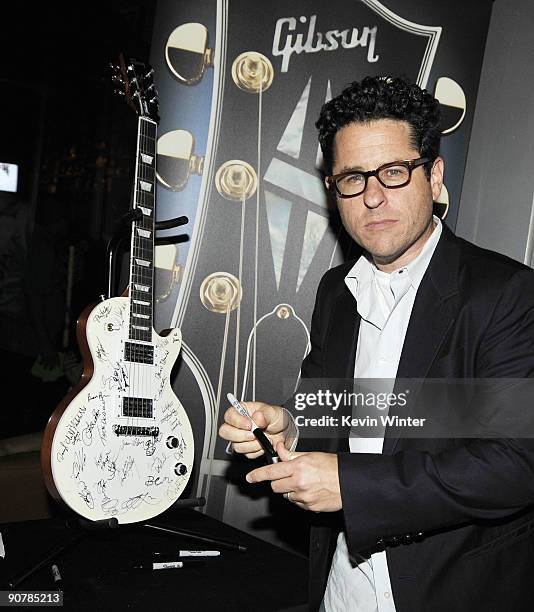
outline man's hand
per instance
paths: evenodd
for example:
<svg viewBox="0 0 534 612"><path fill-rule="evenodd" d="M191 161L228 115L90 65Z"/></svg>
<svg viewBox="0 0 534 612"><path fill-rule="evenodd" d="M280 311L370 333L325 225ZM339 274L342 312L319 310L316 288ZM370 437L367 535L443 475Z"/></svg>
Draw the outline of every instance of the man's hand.
<svg viewBox="0 0 534 612"><path fill-rule="evenodd" d="M224 422L219 429L219 435L224 439L231 442L235 452L243 454L251 460L265 454L251 430L251 423L247 418L239 414L235 408L229 407L225 413ZM273 445L284 439L284 428L287 424L284 415L284 410L279 406L274 406L259 402L242 402L257 425L266 432Z"/></svg>
<svg viewBox="0 0 534 612"><path fill-rule="evenodd" d="M276 449L281 462L256 469L248 473L246 479L252 483L270 480L272 489L276 493L289 494L289 500L304 509L316 512L334 512L342 509L342 503L339 484L337 455L332 453L312 452L307 453L287 451L282 443L278 443Z"/></svg>

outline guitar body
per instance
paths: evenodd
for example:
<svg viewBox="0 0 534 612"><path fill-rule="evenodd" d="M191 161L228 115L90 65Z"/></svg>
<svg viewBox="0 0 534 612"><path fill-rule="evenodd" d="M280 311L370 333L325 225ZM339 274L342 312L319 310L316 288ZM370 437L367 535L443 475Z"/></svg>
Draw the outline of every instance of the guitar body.
<svg viewBox="0 0 534 612"><path fill-rule="evenodd" d="M171 388L170 375L182 344L181 332L176 328L163 338L153 329L154 299L155 168L157 129L157 98L152 78L153 70L137 62L126 65L122 56L113 83L124 87L124 97L138 114L138 124L130 262L129 297L110 298L83 312L77 327L77 337L85 367L80 383L59 405L46 426L41 459L46 483L51 494L82 516L93 521L115 517L121 524L144 521L162 513L178 499L189 479L194 459L194 442L191 426L184 409Z"/></svg>
<svg viewBox="0 0 534 612"><path fill-rule="evenodd" d="M87 376L82 377L82 388L60 405L49 421L45 436L44 456L53 460L44 462L47 485L54 497L62 499L75 512L91 520L115 517L122 523L144 521L161 513L176 501L187 484L194 455L193 433L185 412L170 385L170 373L181 348L181 333L177 328L164 337L153 332L152 343L135 344L153 355L153 363L128 362L123 358L128 345L129 299L118 297L99 303L89 314L86 325L86 350L91 363L92 375L87 383Z"/></svg>

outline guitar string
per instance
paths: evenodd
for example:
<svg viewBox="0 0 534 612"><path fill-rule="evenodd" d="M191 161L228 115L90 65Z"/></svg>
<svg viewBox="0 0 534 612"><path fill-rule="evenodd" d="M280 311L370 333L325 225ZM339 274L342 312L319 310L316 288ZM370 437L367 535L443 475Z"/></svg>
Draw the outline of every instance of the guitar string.
<svg viewBox="0 0 534 612"><path fill-rule="evenodd" d="M209 502L211 480L214 458L217 437L218 423L218 416L220 413L220 405L225 362L230 318L231 308L231 304L228 302L227 307L225 321L225 326L223 338L223 344L221 354L220 367L218 381L216 401L217 413L217 417L213 420L212 425L210 445L209 454L210 454L205 491L205 494Z"/></svg>
<svg viewBox="0 0 534 612"><path fill-rule="evenodd" d="M135 396L131 403L138 409L133 409L133 420L136 427L140 425L139 416L143 409L144 405L144 391L142 383L143 363L144 359L140 356L135 362L134 367L134 376L133 387L137 390L140 397L136 401ZM136 189L137 198L136 201L136 208L146 204L141 181L145 180L144 170L141 153L145 148L146 141L145 124L144 120L140 116L140 144L137 163L139 171ZM146 282L143 272L143 268L141 268L139 262L145 256L143 241L147 239L140 234L137 244L138 248L135 254L135 262L138 282L139 286L145 286ZM138 341L143 339L142 330L137 327L141 327L141 323L136 320L141 318L137 316L134 320L136 325L136 330L135 334ZM138 222L139 226L146 230L145 218L141 217ZM141 354L145 351L140 344L141 348L137 351ZM141 384L138 383L141 378Z"/></svg>
<svg viewBox="0 0 534 612"><path fill-rule="evenodd" d="M240 332L241 306L242 285L243 265L244 238L245 220L245 195L243 192L241 200L241 212L239 262L238 274L237 301L235 346L234 375L234 381L233 392L236 397L238 396L238 380L239 358ZM244 398L244 390L240 398L241 402Z"/></svg>
<svg viewBox="0 0 534 612"><path fill-rule="evenodd" d="M151 187L149 192L146 192L146 199L151 202L152 213L149 217L148 225L150 229L150 246L144 258L145 260L150 261L149 267L150 305L150 313L151 317L148 320L148 337L152 350L152 366L148 363L144 369L145 377L145 381L143 393L143 397L148 398L152 398L152 418L155 418L154 406L155 400L155 382L154 378L155 370L156 353L154 343L154 301L155 293L154 280L155 240L155 194L153 182L153 178L147 166L146 171L147 176L145 178ZM144 150L152 150L150 131L151 124L147 120L146 127L148 132ZM153 156L152 163L154 163L155 156ZM154 140L156 137L156 133L154 133ZM147 400L146 404L150 403ZM155 132L155 125L153 127Z"/></svg>
<svg viewBox="0 0 534 612"><path fill-rule="evenodd" d="M257 353L257 333L258 291L258 258L259 236L259 220L260 198L261 172L261 148L262 126L262 103L263 81L260 79L260 84L258 100L258 125L257 148L257 175L258 181L256 197L256 215L255 238L255 245L254 293L253 338L253 359L252 400L256 401L256 375Z"/></svg>
<svg viewBox="0 0 534 612"><path fill-rule="evenodd" d="M124 416L124 410L126 409L126 422L127 432L132 431L136 421L133 419L134 412L129 409L132 405L131 396L131 390L135 373L135 369L137 333L135 328L134 307L134 295L137 290L136 286L138 282L136 266L136 260L139 241L138 222L135 220L132 226L131 249L131 275L129 293L129 336L132 340L132 343L127 368L128 375L126 383L125 396L127 400L122 407L122 416ZM142 144L142 121L140 117L138 119L138 129L136 153L136 166L134 190L133 210L137 208L139 176L141 169L139 162L139 154Z"/></svg>
<svg viewBox="0 0 534 612"><path fill-rule="evenodd" d="M149 374L150 368L150 364L141 363L138 367L143 380L141 404L142 408L147 408L148 403L147 398L153 397L150 387L150 382L152 378ZM153 249L144 249L142 253L144 260L150 261L150 250L153 251L154 239L153 214L150 222L146 223L146 216L142 216L144 227L148 226L150 233L150 245ZM146 151L148 147L148 141L150 137L149 132L150 125L148 121L144 121L144 129L145 133L143 141L143 151ZM154 294L153 279L149 279L148 285L150 288L149 299L152 306L151 311L153 315ZM148 192L140 189L141 199L145 208L149 199L149 192L153 196L152 191ZM150 318L148 321L148 332L145 336L150 343L152 339L152 322ZM144 163L141 159L144 180L150 184L148 171L145 167ZM144 320L140 323L145 326ZM143 267L145 274L147 270ZM144 414L142 409L140 414Z"/></svg>
<svg viewBox="0 0 534 612"><path fill-rule="evenodd" d="M130 301L131 310L130 313L130 318L134 343L133 351L136 358L130 361L131 369L128 391L128 397L132 398L132 386L136 387L134 379L136 374L137 366L136 362L138 353L137 344L139 334L135 326L134 307L133 296ZM140 164L140 153L143 143L143 125L142 118L139 117L138 122L139 138L138 142L136 163L137 169L136 176L135 193L133 207L135 211L138 205L138 201L141 196L139 190L142 168ZM139 232L140 221L134 221L134 235L132 257L132 268L134 272L134 284L132 288L132 294L137 291L136 285L141 283L136 265L136 260L138 256L141 243L141 236ZM132 427L131 432L137 423L135 417L135 410L128 411L128 425ZM133 407L135 400L132 399L129 405Z"/></svg>

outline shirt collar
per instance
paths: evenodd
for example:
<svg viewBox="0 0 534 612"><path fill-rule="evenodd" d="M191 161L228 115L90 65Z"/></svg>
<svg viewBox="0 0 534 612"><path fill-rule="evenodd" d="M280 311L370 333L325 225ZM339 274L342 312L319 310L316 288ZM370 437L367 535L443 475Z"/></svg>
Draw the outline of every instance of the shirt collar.
<svg viewBox="0 0 534 612"><path fill-rule="evenodd" d="M433 216L435 226L430 236L424 245L419 255L406 266L392 272L390 276L405 272L408 276L411 284L416 291L420 284L427 269L442 233L442 225L441 221L438 217ZM350 270L345 278L345 283L357 301L358 301L361 295L369 290L377 272L379 272L368 253L364 253Z"/></svg>

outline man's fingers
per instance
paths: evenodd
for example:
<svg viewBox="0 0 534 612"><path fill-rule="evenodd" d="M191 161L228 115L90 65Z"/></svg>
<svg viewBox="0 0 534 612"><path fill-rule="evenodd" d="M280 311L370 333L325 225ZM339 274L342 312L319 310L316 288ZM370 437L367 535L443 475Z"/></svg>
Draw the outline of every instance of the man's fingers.
<svg viewBox="0 0 534 612"><path fill-rule="evenodd" d="M257 440L250 442L233 442L232 445L234 452L241 454L245 454L254 453L258 452L258 456L264 453L261 446Z"/></svg>
<svg viewBox="0 0 534 612"><path fill-rule="evenodd" d="M292 475L294 467L290 462L281 462L269 465L253 470L246 475L246 480L251 483L262 482L268 480L277 480L282 478L286 478Z"/></svg>
<svg viewBox="0 0 534 612"><path fill-rule="evenodd" d="M301 456L307 453L292 451L288 451L285 447L284 443L281 441L276 444L276 451L279 457L283 461L289 461L295 459L300 456Z"/></svg>
<svg viewBox="0 0 534 612"><path fill-rule="evenodd" d="M251 430L241 429L225 423L223 423L219 429L219 435L224 439L231 442L243 442L253 440L255 440L255 437Z"/></svg>
<svg viewBox="0 0 534 612"><path fill-rule="evenodd" d="M294 479L291 475L290 477L278 479L271 482L271 487L273 492L276 493L283 494L288 492L292 492L292 498L296 487Z"/></svg>
<svg viewBox="0 0 534 612"><path fill-rule="evenodd" d="M283 410L280 406L275 406L260 402L247 401L243 403L251 415L253 420L260 428L265 429L268 433L275 434L283 430L284 426Z"/></svg>
<svg viewBox="0 0 534 612"><path fill-rule="evenodd" d="M251 430L251 424L250 420L246 417L239 414L232 406L226 410L224 417L225 423L236 428L246 430Z"/></svg>
<svg viewBox="0 0 534 612"><path fill-rule="evenodd" d="M260 457L260 456L264 455L264 451L262 450L260 450L260 451L252 453L246 453L245 456L249 459L255 459Z"/></svg>
<svg viewBox="0 0 534 612"><path fill-rule="evenodd" d="M256 425L262 429L266 429L268 426L268 421L265 415L262 410L257 410L259 411L254 412L252 416L253 421L257 424Z"/></svg>

